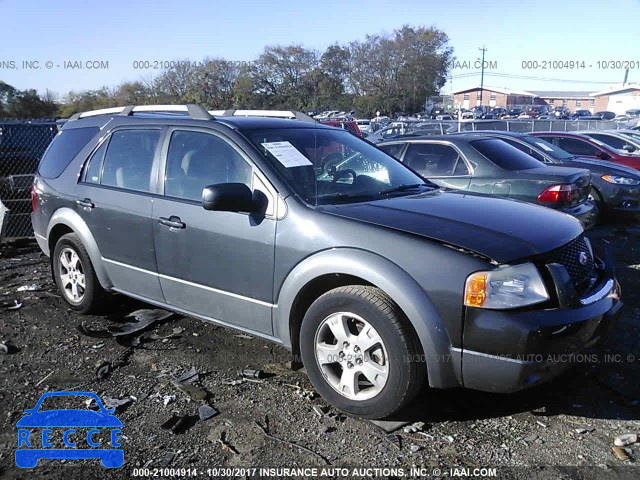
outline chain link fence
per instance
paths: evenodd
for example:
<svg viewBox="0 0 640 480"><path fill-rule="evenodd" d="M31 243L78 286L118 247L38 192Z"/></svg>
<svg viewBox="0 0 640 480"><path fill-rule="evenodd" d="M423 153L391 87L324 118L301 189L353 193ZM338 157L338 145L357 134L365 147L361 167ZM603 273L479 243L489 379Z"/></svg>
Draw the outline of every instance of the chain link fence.
<svg viewBox="0 0 640 480"><path fill-rule="evenodd" d="M17 238L32 237L33 233L30 216L31 210L31 204L30 193L33 180L39 161L47 147L58 131L56 120L0 120L0 238Z"/></svg>

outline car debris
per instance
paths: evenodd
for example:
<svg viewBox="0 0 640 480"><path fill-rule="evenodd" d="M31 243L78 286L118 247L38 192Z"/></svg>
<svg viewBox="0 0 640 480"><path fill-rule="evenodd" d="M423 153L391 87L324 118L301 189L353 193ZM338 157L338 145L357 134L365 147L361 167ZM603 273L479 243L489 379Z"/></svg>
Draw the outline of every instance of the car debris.
<svg viewBox="0 0 640 480"><path fill-rule="evenodd" d="M543 428L547 428L548 426L548 425L540 421L536 421L536 422L539 426Z"/></svg>
<svg viewBox="0 0 640 480"><path fill-rule="evenodd" d="M595 429L595 427L589 426L590 427L577 428L575 429L576 433L581 434L593 432Z"/></svg>
<svg viewBox="0 0 640 480"><path fill-rule="evenodd" d="M419 432L423 430L425 426L425 422L416 422L412 424L407 426L403 429L404 433L415 433Z"/></svg>
<svg viewBox="0 0 640 480"><path fill-rule="evenodd" d="M195 367L192 367L192 368L184 373L173 381L176 383L192 383L198 380L199 380L199 376L197 372Z"/></svg>
<svg viewBox="0 0 640 480"><path fill-rule="evenodd" d="M390 442L393 446L400 450L402 445L401 437L399 435L393 434L389 434L385 436L386 440Z"/></svg>
<svg viewBox="0 0 640 480"><path fill-rule="evenodd" d="M176 401L176 396L174 395L165 395L163 398L163 403L165 407L172 403Z"/></svg>
<svg viewBox="0 0 640 480"><path fill-rule="evenodd" d="M238 376L245 378L248 378L259 379L264 377L264 374L262 370L244 369L239 371L238 372Z"/></svg>
<svg viewBox="0 0 640 480"><path fill-rule="evenodd" d="M624 462L625 461L630 461L631 459L630 455L627 452L624 448L618 446L614 446L612 449L613 452L618 459Z"/></svg>
<svg viewBox="0 0 640 480"><path fill-rule="evenodd" d="M116 336L130 335L141 331L158 322L165 320L174 315L175 313L160 309L139 309L125 316L125 318L132 318L134 320L121 324L109 326L107 330L115 337Z"/></svg>
<svg viewBox="0 0 640 480"><path fill-rule="evenodd" d="M103 397L102 401L104 406L108 409L112 409L117 412L121 412L123 410L134 401L134 397L129 397L120 399L109 397Z"/></svg>
<svg viewBox="0 0 640 480"><path fill-rule="evenodd" d="M160 340L165 341L174 338L180 338L184 330L182 327L175 327L172 332L166 335L152 334L148 336L152 340Z"/></svg>
<svg viewBox="0 0 640 480"><path fill-rule="evenodd" d="M198 411L199 417L201 421L205 421L213 417L219 413L220 412L216 409L207 404L204 404L200 406Z"/></svg>
<svg viewBox="0 0 640 480"><path fill-rule="evenodd" d="M245 339L252 339L255 337L249 336L251 335L241 334L236 334L233 336L238 338Z"/></svg>
<svg viewBox="0 0 640 480"><path fill-rule="evenodd" d="M0 354L4 354L7 355L16 353L20 351L21 350L10 341L8 340L9 341L0 342Z"/></svg>
<svg viewBox="0 0 640 480"><path fill-rule="evenodd" d="M7 310L16 310L20 309L23 305L23 303L16 299L13 302L9 301L4 301L0 303L0 307L1 307Z"/></svg>
<svg viewBox="0 0 640 480"><path fill-rule="evenodd" d="M197 416L183 415L182 416L174 414L171 418L164 422L161 426L162 429L169 430L174 434L182 434L184 433L195 424L198 418Z"/></svg>
<svg viewBox="0 0 640 480"><path fill-rule="evenodd" d="M194 366L192 368L173 381L174 386L186 393L194 400L204 400L210 395L204 388L192 385L199 380L199 376Z"/></svg>
<svg viewBox="0 0 640 480"><path fill-rule="evenodd" d="M160 463L161 467L167 467L175 458L181 451L179 450L177 451L166 451Z"/></svg>
<svg viewBox="0 0 640 480"><path fill-rule="evenodd" d="M96 377L98 380L102 380L104 378L111 372L112 368L112 364L107 361L106 361L99 363L96 369Z"/></svg>
<svg viewBox="0 0 640 480"><path fill-rule="evenodd" d="M416 453L421 450L421 447L417 445L411 445L410 448L410 452L412 453Z"/></svg>
<svg viewBox="0 0 640 480"><path fill-rule="evenodd" d="M319 417L323 417L326 416L329 410L328 407L315 405L313 408L313 410Z"/></svg>
<svg viewBox="0 0 640 480"><path fill-rule="evenodd" d="M624 447L638 442L638 435L635 433L629 433L621 435L617 436L614 440L614 445L618 447Z"/></svg>
<svg viewBox="0 0 640 480"><path fill-rule="evenodd" d="M42 289L42 286L34 283L34 284L25 285L18 288L17 291L18 292L34 291L38 291Z"/></svg>

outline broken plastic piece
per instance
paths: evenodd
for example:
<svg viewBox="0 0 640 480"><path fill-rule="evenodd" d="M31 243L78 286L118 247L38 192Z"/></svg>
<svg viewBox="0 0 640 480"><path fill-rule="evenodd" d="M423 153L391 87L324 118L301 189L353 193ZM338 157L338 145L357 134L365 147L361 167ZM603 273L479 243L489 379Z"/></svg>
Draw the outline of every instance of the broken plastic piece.
<svg viewBox="0 0 640 480"><path fill-rule="evenodd" d="M98 380L100 380L107 376L111 371L112 367L110 362L106 361L105 361L98 366L96 370L96 376Z"/></svg>
<svg viewBox="0 0 640 480"><path fill-rule="evenodd" d="M195 367L192 367L192 368L184 373L179 377L175 379L175 383L181 383L179 384L189 383L193 383L198 380L199 380L199 376L197 372Z"/></svg>
<svg viewBox="0 0 640 480"><path fill-rule="evenodd" d="M167 395L163 397L163 402L164 406L168 406L171 402L172 403L176 401L176 396L174 395Z"/></svg>
<svg viewBox="0 0 640 480"><path fill-rule="evenodd" d="M198 410L200 420L205 421L213 417L219 413L216 409L206 404L204 404L199 407L199 412Z"/></svg>
<svg viewBox="0 0 640 480"><path fill-rule="evenodd" d="M635 433L627 433L629 434L618 435L614 440L614 445L618 447L624 447L636 443L638 440L638 435Z"/></svg>
<svg viewBox="0 0 640 480"><path fill-rule="evenodd" d="M18 288L17 291L18 292L33 291L37 291L42 289L41 285L35 284L28 284L30 285L25 285Z"/></svg>
<svg viewBox="0 0 640 480"><path fill-rule="evenodd" d="M129 397L123 399L119 399L108 397L103 397L103 405L108 409L113 409L117 411L121 410L133 402L133 398Z"/></svg>
<svg viewBox="0 0 640 480"><path fill-rule="evenodd" d="M133 312L127 315L126 318L133 318L135 320L122 324L109 326L107 329L114 337L133 334L141 331L153 324L160 321L165 320L173 315L173 312L160 309L142 309Z"/></svg>
<svg viewBox="0 0 640 480"><path fill-rule="evenodd" d="M18 300L17 299L12 302L8 301L4 301L0 303L0 306L8 310L17 310L21 308L23 304Z"/></svg>
<svg viewBox="0 0 640 480"><path fill-rule="evenodd" d="M198 417L194 416L189 416L187 415L183 416L173 415L170 419L164 422L161 426L161 428L167 430L171 430L175 434L181 434L185 432L196 423Z"/></svg>
<svg viewBox="0 0 640 480"><path fill-rule="evenodd" d="M238 375L245 378L252 378L259 379L263 377L263 372L260 370L246 369L244 369L240 371L239 370Z"/></svg>
<svg viewBox="0 0 640 480"><path fill-rule="evenodd" d="M177 453L173 451L166 451L161 461L161 467L167 467L173 460L176 457Z"/></svg>

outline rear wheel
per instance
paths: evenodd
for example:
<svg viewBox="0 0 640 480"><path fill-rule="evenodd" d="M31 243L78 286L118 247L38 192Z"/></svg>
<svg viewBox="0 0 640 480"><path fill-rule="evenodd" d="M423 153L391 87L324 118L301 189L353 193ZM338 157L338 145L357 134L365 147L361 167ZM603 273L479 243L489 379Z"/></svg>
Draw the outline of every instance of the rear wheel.
<svg viewBox="0 0 640 480"><path fill-rule="evenodd" d="M56 244L53 254L52 260L53 274L55 282L64 299L71 308L82 313L94 312L102 306L106 293L100 285L86 250L78 236L72 232L61 237Z"/></svg>
<svg viewBox="0 0 640 480"><path fill-rule="evenodd" d="M349 413L366 418L384 418L398 411L413 399L423 384L425 377L425 369L417 339L400 309L385 293L375 287L363 286L348 286L334 289L321 296L311 305L303 320L300 336L300 343L303 362L311 381L323 398L336 407Z"/></svg>

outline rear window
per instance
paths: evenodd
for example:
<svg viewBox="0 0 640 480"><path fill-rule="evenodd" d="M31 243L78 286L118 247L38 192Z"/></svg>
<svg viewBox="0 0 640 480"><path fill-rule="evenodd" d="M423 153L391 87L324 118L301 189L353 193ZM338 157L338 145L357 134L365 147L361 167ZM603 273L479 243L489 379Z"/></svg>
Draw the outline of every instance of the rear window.
<svg viewBox="0 0 640 480"><path fill-rule="evenodd" d="M80 151L99 131L99 127L86 127L64 130L58 133L43 156L38 172L39 175L45 178L57 178L66 168Z"/></svg>
<svg viewBox="0 0 640 480"><path fill-rule="evenodd" d="M498 139L484 139L470 142L470 145L492 162L503 169L512 171L536 168L545 165L529 155L523 152L503 141Z"/></svg>

